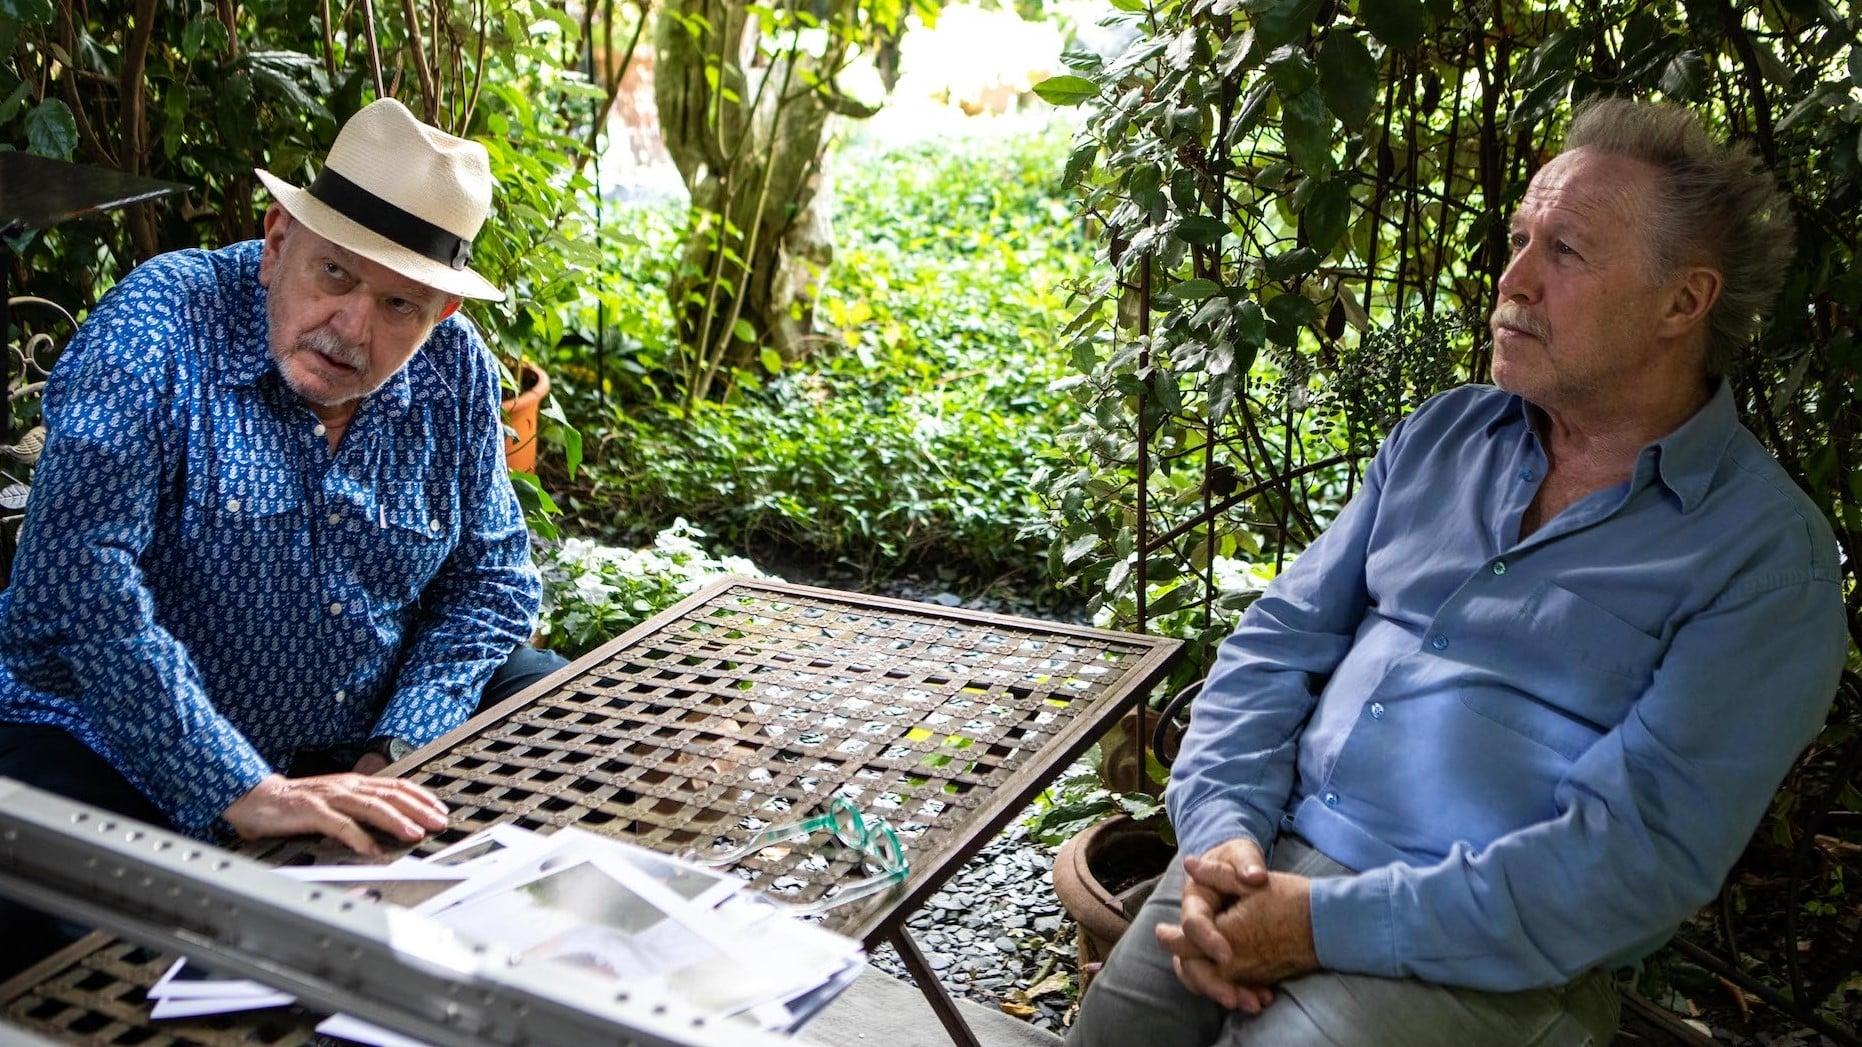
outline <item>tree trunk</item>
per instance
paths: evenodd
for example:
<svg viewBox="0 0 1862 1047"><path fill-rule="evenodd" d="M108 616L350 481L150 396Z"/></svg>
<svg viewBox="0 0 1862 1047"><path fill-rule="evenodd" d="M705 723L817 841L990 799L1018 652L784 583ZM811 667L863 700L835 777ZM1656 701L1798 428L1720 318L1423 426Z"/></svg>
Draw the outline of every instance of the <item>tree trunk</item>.
<svg viewBox="0 0 1862 1047"><path fill-rule="evenodd" d="M687 401L711 395L719 374L754 361L762 348L773 348L786 363L805 357L812 342L814 307L834 251L823 193L822 156L833 114L872 115L832 90L832 74L844 49L830 46L822 57L797 50L793 33L778 30L772 56L756 48L757 24L748 20L745 0L676 0L662 9L656 30L655 96L665 143L692 196L692 231L669 291L686 356ZM746 55L768 64L745 69Z"/></svg>

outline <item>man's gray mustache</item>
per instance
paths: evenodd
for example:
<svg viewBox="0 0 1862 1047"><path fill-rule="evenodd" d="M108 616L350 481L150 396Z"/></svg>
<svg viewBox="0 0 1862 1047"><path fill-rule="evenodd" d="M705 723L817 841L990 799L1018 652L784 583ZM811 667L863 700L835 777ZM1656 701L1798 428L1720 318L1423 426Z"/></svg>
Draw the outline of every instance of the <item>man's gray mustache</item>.
<svg viewBox="0 0 1862 1047"><path fill-rule="evenodd" d="M361 369L365 361L360 345L347 341L324 328L302 334L296 341L296 350L301 351L314 351L353 368Z"/></svg>
<svg viewBox="0 0 1862 1047"><path fill-rule="evenodd" d="M1494 310L1490 317L1490 331L1503 326L1523 331L1537 338L1544 339L1547 333L1542 323L1530 314L1519 310Z"/></svg>

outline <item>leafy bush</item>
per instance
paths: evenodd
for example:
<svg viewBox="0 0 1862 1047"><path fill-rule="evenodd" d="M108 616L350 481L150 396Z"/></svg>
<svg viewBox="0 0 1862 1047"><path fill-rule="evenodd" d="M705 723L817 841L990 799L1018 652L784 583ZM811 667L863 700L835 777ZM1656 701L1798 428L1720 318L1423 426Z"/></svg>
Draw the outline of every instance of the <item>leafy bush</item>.
<svg viewBox="0 0 1862 1047"><path fill-rule="evenodd" d="M725 574L767 577L754 563L740 557L708 553L698 542L707 535L681 519L657 535L650 546L636 550L608 547L575 537L538 554L538 562L545 586L540 629L546 646L572 658L583 654Z"/></svg>
<svg viewBox="0 0 1862 1047"><path fill-rule="evenodd" d="M677 516L700 520L737 546L761 543L878 572L925 560L955 561L979 571L1035 565L1046 539L1023 537L1046 521L1029 496L1036 460L1064 423L1064 397L1048 388L1066 367L1053 333L1065 307L1065 285L1084 270L1088 257L1056 185L1065 138L1058 132L964 149L851 150L842 158L838 224L847 236L817 315L831 330L818 335L840 350L778 372L739 373L727 400L684 408L661 398L670 323L664 307L614 294L601 303L625 330L611 357L615 397L644 393L648 402L598 404L591 395L572 400L576 424L589 435L587 480L569 506L581 530L630 539ZM664 219L649 215L624 218L626 233L613 239L614 273L655 272L666 260L641 256L666 245ZM565 373L588 379L593 363L587 354L564 362Z"/></svg>

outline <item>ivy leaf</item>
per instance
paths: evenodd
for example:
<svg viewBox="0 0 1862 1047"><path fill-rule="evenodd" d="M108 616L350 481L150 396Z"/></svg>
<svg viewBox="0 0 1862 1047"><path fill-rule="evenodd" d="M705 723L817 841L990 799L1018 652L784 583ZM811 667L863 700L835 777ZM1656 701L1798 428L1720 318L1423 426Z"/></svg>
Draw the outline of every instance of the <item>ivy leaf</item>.
<svg viewBox="0 0 1862 1047"><path fill-rule="evenodd" d="M1328 108L1350 130L1364 125L1374 107L1377 82L1378 64L1357 35L1335 32L1326 41L1318 56L1317 69L1322 96Z"/></svg>
<svg viewBox="0 0 1862 1047"><path fill-rule="evenodd" d="M46 99L28 113L25 122L30 151L35 154L56 159L69 159L77 144L77 130L74 116L66 103L58 99Z"/></svg>
<svg viewBox="0 0 1862 1047"><path fill-rule="evenodd" d="M757 339L754 328L748 319L740 318L733 323L732 330L733 335L738 341L753 342Z"/></svg>
<svg viewBox="0 0 1862 1047"><path fill-rule="evenodd" d="M1343 180L1333 179L1320 184L1310 195L1303 211L1308 242L1321 258L1328 254L1349 226L1350 200L1349 186Z"/></svg>
<svg viewBox="0 0 1862 1047"><path fill-rule="evenodd" d="M1415 48L1422 38L1426 13L1421 0L1360 0L1358 18L1376 38L1391 48L1406 51Z"/></svg>
<svg viewBox="0 0 1862 1047"><path fill-rule="evenodd" d="M1228 231L1226 224L1211 216L1203 215L1189 215L1180 220L1173 233L1176 237L1188 244L1204 246L1217 244Z"/></svg>
<svg viewBox="0 0 1862 1047"><path fill-rule="evenodd" d="M1183 302L1206 300L1220 293L1222 289L1216 282L1202 278L1196 278L1173 285L1167 292Z"/></svg>
<svg viewBox="0 0 1862 1047"><path fill-rule="evenodd" d="M54 10L51 0L0 0L0 17L27 24L44 24L52 21Z"/></svg>
<svg viewBox="0 0 1862 1047"><path fill-rule="evenodd" d="M1282 100L1282 135L1290 159L1309 175L1320 176L1329 171L1332 162L1333 118L1326 108L1316 87Z"/></svg>
<svg viewBox="0 0 1862 1047"><path fill-rule="evenodd" d="M1093 81L1080 76L1063 75L1048 78L1033 86L1035 93L1050 104L1058 106L1072 106L1094 98L1098 93L1098 87Z"/></svg>
<svg viewBox="0 0 1862 1047"><path fill-rule="evenodd" d="M783 368L783 361L780 353L772 347L766 346L759 351L759 359L765 370L772 374L779 374Z"/></svg>

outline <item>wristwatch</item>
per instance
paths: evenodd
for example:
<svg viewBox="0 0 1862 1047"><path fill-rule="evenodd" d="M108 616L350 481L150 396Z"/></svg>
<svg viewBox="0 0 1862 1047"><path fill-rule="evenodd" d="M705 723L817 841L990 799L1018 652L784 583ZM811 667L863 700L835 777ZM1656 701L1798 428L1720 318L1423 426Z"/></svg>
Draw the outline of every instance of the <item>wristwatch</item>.
<svg viewBox="0 0 1862 1047"><path fill-rule="evenodd" d="M363 749L364 753L374 753L383 756L391 764L400 761L413 751L413 747L400 738L384 735L370 738Z"/></svg>

